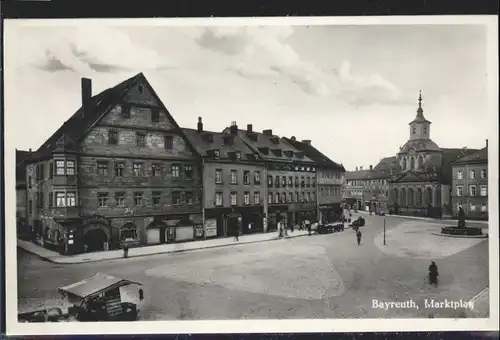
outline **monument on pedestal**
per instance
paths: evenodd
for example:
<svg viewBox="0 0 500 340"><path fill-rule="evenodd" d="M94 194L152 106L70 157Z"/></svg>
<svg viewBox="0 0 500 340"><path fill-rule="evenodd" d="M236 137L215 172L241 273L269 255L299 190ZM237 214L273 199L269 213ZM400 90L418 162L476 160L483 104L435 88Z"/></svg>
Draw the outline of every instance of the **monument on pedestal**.
<svg viewBox="0 0 500 340"><path fill-rule="evenodd" d="M467 227L465 220L465 212L462 206L459 206L457 227L447 226L441 228L441 232L442 234L462 236L478 236L482 235L482 229L478 227Z"/></svg>

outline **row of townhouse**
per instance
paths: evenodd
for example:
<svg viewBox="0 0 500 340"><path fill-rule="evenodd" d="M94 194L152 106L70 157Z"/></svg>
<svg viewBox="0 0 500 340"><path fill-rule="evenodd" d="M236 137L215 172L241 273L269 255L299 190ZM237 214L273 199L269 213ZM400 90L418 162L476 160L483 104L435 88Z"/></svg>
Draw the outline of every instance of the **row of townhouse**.
<svg viewBox="0 0 500 340"><path fill-rule="evenodd" d="M235 122L221 132L205 131L200 116L196 129L180 128L142 73L141 73L93 97L91 80L82 78L82 106L36 151L20 154L17 190L17 213L24 223L18 223L18 233L23 237L42 239L44 244L65 254L114 249L126 246L152 245L230 235L236 232L239 222L244 233L273 231L281 219L288 225L296 225L307 219L333 220L340 215L341 185L345 170L313 147L310 142L276 136L271 129L256 133L250 124L246 130L239 129Z"/></svg>

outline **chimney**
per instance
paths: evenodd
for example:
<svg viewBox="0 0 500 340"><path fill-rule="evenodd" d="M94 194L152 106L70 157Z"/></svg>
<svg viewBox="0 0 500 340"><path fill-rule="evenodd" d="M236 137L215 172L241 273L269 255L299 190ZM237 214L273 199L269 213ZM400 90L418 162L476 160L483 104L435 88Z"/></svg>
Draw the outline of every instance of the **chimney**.
<svg viewBox="0 0 500 340"><path fill-rule="evenodd" d="M253 132L253 128L252 124L247 124L247 133L251 133Z"/></svg>
<svg viewBox="0 0 500 340"><path fill-rule="evenodd" d="M488 147L488 139L486 139L486 147Z"/></svg>
<svg viewBox="0 0 500 340"><path fill-rule="evenodd" d="M263 134L269 137L273 136L272 135L272 129L266 129L268 130L263 130Z"/></svg>
<svg viewBox="0 0 500 340"><path fill-rule="evenodd" d="M311 145L311 140L302 140L302 143L307 145Z"/></svg>
<svg viewBox="0 0 500 340"><path fill-rule="evenodd" d="M87 78L82 78L81 81L81 92L82 106L85 106L90 98L92 97L92 83L91 79Z"/></svg>
<svg viewBox="0 0 500 340"><path fill-rule="evenodd" d="M32 149L30 148L29 147L29 152L32 153Z"/></svg>
<svg viewBox="0 0 500 340"><path fill-rule="evenodd" d="M373 166L371 164L369 167L370 170L373 170Z"/></svg>
<svg viewBox="0 0 500 340"><path fill-rule="evenodd" d="M203 130L203 125L202 118L200 117L198 117L197 129L198 133L201 133Z"/></svg>
<svg viewBox="0 0 500 340"><path fill-rule="evenodd" d="M291 139L292 142L295 142L296 141L296 137L294 136L292 136Z"/></svg>
<svg viewBox="0 0 500 340"><path fill-rule="evenodd" d="M360 166L359 170L360 168L361 172L363 170L363 166Z"/></svg>
<svg viewBox="0 0 500 340"><path fill-rule="evenodd" d="M236 121L232 121L234 122L231 122L230 131L231 134L233 135L237 135L238 125L237 127Z"/></svg>
<svg viewBox="0 0 500 340"><path fill-rule="evenodd" d="M358 171L358 167L356 165L355 171Z"/></svg>

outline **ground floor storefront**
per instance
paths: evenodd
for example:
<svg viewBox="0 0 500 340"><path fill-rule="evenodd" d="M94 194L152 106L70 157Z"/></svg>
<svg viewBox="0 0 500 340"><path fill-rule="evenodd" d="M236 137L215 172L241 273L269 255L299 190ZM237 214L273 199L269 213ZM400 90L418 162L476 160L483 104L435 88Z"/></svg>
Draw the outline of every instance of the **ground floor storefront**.
<svg viewBox="0 0 500 340"><path fill-rule="evenodd" d="M49 249L57 251L62 254L74 254L134 247L148 245L152 245L195 240L203 238L202 213L187 213L185 214L170 214L150 216L130 216L108 217L100 215L70 219L62 219L46 218L34 220L30 240Z"/></svg>
<svg viewBox="0 0 500 340"><path fill-rule="evenodd" d="M250 207L229 207L205 209L205 213L204 230L206 238L217 237L235 236L239 228L242 234L250 234L264 231L264 212L262 206L252 206ZM241 226L237 225L241 222Z"/></svg>
<svg viewBox="0 0 500 340"><path fill-rule="evenodd" d="M276 231L278 222L282 221L288 229L294 228L301 225L305 221L314 221L318 219L316 204L297 203L293 204L271 205L268 209L267 228L267 232Z"/></svg>
<svg viewBox="0 0 500 340"><path fill-rule="evenodd" d="M318 220L323 222L326 223L334 222L339 220L342 214L343 210L341 206L341 202L338 203L322 204L319 205L319 216Z"/></svg>

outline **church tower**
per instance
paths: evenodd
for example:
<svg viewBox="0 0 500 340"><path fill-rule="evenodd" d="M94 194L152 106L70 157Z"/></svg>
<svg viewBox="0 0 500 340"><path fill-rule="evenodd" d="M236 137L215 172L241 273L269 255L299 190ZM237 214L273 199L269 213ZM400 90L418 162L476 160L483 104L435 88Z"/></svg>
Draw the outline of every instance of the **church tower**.
<svg viewBox="0 0 500 340"><path fill-rule="evenodd" d="M417 114L414 120L409 123L410 127L410 140L423 139L430 139L430 128L431 122L426 119L423 114L422 104L422 100L421 91L420 91L418 100L419 104L418 105Z"/></svg>

